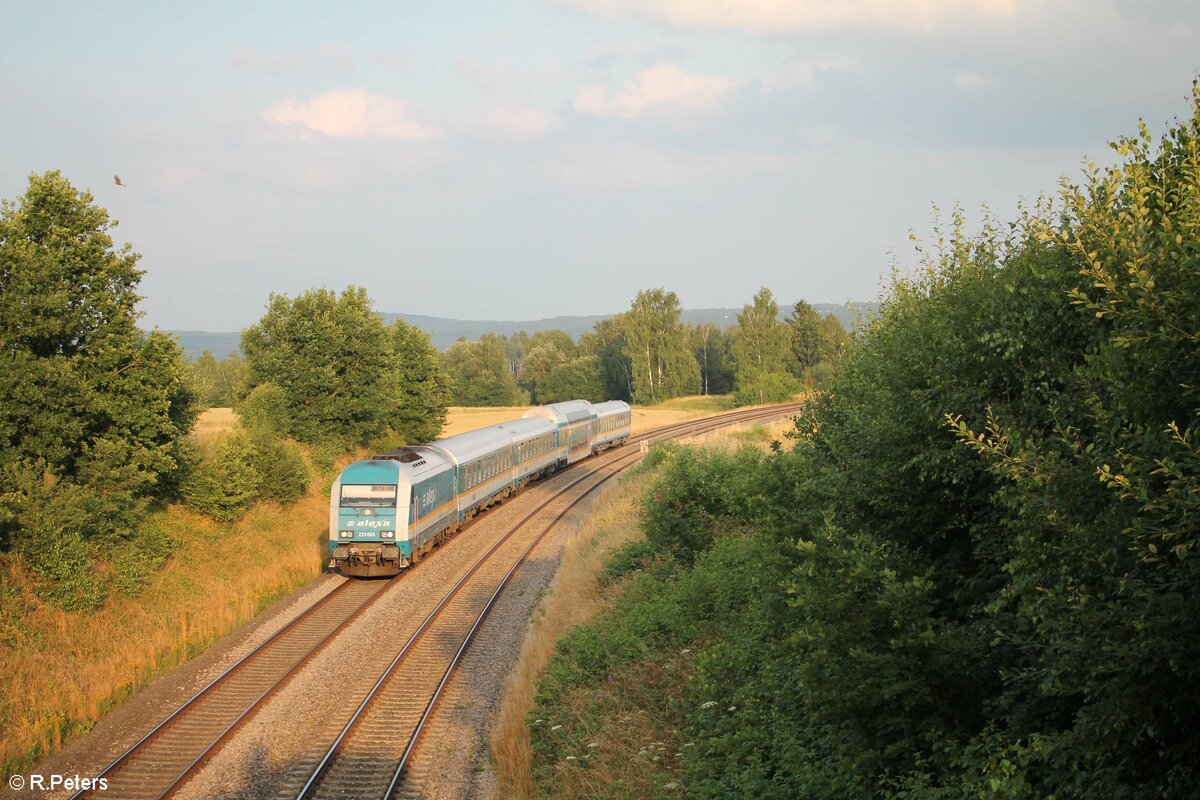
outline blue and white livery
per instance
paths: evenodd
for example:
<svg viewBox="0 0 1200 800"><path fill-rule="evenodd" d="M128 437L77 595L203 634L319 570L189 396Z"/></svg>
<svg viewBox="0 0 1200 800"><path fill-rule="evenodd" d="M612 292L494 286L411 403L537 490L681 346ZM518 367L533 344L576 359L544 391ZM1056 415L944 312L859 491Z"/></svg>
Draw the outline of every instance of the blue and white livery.
<svg viewBox="0 0 1200 800"><path fill-rule="evenodd" d="M624 443L631 435L631 413L628 404L618 401L594 404L582 399L531 408L523 418L453 436L429 444L403 447L348 465L332 485L330 507L330 567L352 576L390 576L411 565L459 529L478 512L520 491L525 485L598 452Z"/></svg>

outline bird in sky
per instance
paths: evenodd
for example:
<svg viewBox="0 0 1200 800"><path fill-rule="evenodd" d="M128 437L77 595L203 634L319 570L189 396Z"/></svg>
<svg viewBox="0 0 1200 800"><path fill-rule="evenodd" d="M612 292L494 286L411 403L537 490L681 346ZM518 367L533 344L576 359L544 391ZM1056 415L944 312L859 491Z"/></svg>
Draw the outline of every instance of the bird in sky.
<svg viewBox="0 0 1200 800"><path fill-rule="evenodd" d="M114 175L114 181L115 185L123 187L127 186L122 181L119 175Z"/></svg>

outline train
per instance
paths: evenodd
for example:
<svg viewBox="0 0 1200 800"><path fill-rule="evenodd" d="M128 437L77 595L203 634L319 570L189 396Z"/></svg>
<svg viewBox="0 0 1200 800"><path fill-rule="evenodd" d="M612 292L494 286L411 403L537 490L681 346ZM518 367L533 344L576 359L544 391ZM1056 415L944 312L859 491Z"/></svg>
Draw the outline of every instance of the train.
<svg viewBox="0 0 1200 800"><path fill-rule="evenodd" d="M572 400L530 408L523 417L424 444L401 447L346 466L331 487L329 521L329 568L351 577L393 576L409 567L464 526L481 511L517 493L530 483L600 452L623 444L631 434L631 409L623 400L595 403L584 400Z"/></svg>

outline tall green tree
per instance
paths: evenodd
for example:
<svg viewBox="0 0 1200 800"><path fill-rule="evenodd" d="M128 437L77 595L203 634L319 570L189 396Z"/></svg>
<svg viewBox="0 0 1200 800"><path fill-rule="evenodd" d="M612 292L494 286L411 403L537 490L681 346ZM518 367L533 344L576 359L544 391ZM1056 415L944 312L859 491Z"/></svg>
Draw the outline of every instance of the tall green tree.
<svg viewBox="0 0 1200 800"><path fill-rule="evenodd" d="M538 383L537 403L551 403L577 399L583 399L598 403L609 399L606 389L599 357L594 355L583 355L557 367Z"/></svg>
<svg viewBox="0 0 1200 800"><path fill-rule="evenodd" d="M820 314L807 301L799 300L794 304L792 313L787 322L790 332L790 348L793 359L790 365L795 376L800 378L820 361L825 350L824 342L826 334L823 328Z"/></svg>
<svg viewBox="0 0 1200 800"><path fill-rule="evenodd" d="M700 370L700 393L705 395L710 394L724 394L732 391L734 377L730 334L711 324L706 322L694 327L691 338L692 349Z"/></svg>
<svg viewBox="0 0 1200 800"><path fill-rule="evenodd" d="M79 592L71 588L53 598L65 605L97 603L104 593L90 576L87 541L115 541L128 534L147 500L168 492L178 466L179 444L195 419L196 409L181 349L173 338L157 332L145 334L136 325L137 286L142 275L130 246L115 248L109 231L115 225L87 192L78 191L57 170L30 177L26 194L16 202L5 201L0 209L0 541L27 547L31 565L55 581L79 580ZM57 563L44 554L71 552Z"/></svg>
<svg viewBox="0 0 1200 800"><path fill-rule="evenodd" d="M545 402L540 398L539 387L542 380L557 368L568 362L567 357L556 344L548 342L531 347L521 362L519 378L520 385L531 393L533 403L540 403Z"/></svg>
<svg viewBox="0 0 1200 800"><path fill-rule="evenodd" d="M605 395L609 398L627 401L632 401L632 364L625 352L624 314L599 321L590 332L584 333L580 338L579 351L585 355L595 355L599 361L605 387Z"/></svg>
<svg viewBox="0 0 1200 800"><path fill-rule="evenodd" d="M569 359L574 358L577 354L577 346L570 334L560 329L549 329L537 332L530 337L526 353L531 352L533 348L545 345L552 345Z"/></svg>
<svg viewBox="0 0 1200 800"><path fill-rule="evenodd" d="M450 379L443 369L439 355L425 332L397 318L388 329L391 340L393 371L388 380L388 390L392 399L388 419L388 426L411 443L428 442L438 438L446 418L451 389Z"/></svg>
<svg viewBox="0 0 1200 800"><path fill-rule="evenodd" d="M770 290L764 286L738 316L738 324L732 347L735 364L736 393L740 403L764 403L785 400L795 391L795 384L787 370L787 362L790 350L790 339L788 327L778 319L779 309Z"/></svg>
<svg viewBox="0 0 1200 800"><path fill-rule="evenodd" d="M453 404L461 406L502 406L518 404L523 398L510 370L499 338L493 334L488 334L473 342L462 340L455 342L442 356L443 365L451 380L451 395Z"/></svg>
<svg viewBox="0 0 1200 800"><path fill-rule="evenodd" d="M631 305L631 309L621 317L625 335L623 350L631 365L632 395L635 402L649 404L699 391L699 369L691 349L689 328L680 321L681 308L677 295L659 288L640 291Z"/></svg>
<svg viewBox="0 0 1200 800"><path fill-rule="evenodd" d="M388 425L387 414L393 393L387 379L393 374L393 347L379 315L374 310L365 288L350 286L339 295L328 289L312 289L293 298L272 293L263 319L243 331L241 342L246 361L246 376L249 389L268 383L279 387L285 400L288 423L286 433L303 442L339 447L362 445L386 432Z"/></svg>

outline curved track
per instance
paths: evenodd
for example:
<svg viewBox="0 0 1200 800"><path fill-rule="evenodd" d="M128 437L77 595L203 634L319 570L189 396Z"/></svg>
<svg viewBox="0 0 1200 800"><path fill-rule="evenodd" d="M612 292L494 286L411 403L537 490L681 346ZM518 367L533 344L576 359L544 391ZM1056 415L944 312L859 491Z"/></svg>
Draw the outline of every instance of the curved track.
<svg viewBox="0 0 1200 800"><path fill-rule="evenodd" d="M418 740L454 670L497 597L535 546L575 507L605 482L637 463L641 453L635 450L607 460L523 517L508 534L484 554L444 596L402 648L337 736L299 793L296 800L320 798L385 798L411 796L402 781ZM686 432L708 431L730 423L710 419L683 426ZM765 417L778 417L782 411L757 409L736 418L738 423ZM560 510L546 509L580 484L584 487ZM652 433L653 439L685 435ZM526 528L530 529L523 537L516 534ZM542 521L540 529L531 522Z"/></svg>
<svg viewBox="0 0 1200 800"><path fill-rule="evenodd" d="M745 410L669 425L631 437L628 443L574 466L591 469L561 488L511 527L460 579L413 634L315 770L300 796L309 797L322 785L355 787L332 796L379 796L394 789L419 734L451 672L500 590L528 553L564 514L602 483L632 464L640 454L627 445L703 432L755 420L785 416L801 407L796 404ZM349 624L385 595L393 580L346 580L281 628L189 699L95 777L108 779L107 796L139 800L171 797L263 704ZM385 688L400 663L411 664L413 673L440 675L441 681L413 701L414 691L388 693ZM386 754L368 744L349 757L337 755L353 743L373 741L389 725L390 731L411 730L400 755L393 756L395 735L382 735L389 742ZM588 485L537 534L528 534L530 523L585 481ZM385 760L387 776L373 793L370 781L355 779L363 752L367 763ZM391 713L411 715L418 711L412 725L402 724ZM73 800L92 795L84 790L72 796ZM614 471L608 468L629 461Z"/></svg>

